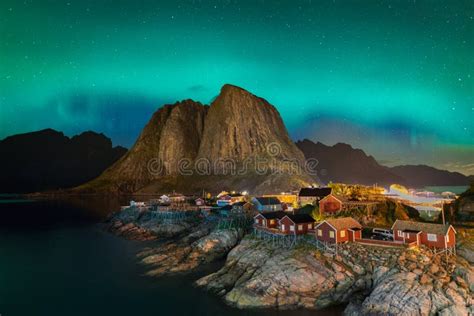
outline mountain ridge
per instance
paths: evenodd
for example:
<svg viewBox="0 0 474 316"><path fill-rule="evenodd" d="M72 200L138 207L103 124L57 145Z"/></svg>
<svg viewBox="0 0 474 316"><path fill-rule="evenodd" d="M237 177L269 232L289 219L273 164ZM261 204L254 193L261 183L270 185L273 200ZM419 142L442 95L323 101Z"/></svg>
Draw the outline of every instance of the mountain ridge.
<svg viewBox="0 0 474 316"><path fill-rule="evenodd" d="M126 152L126 148L119 146L112 147L112 141L103 134L90 131L86 131L72 137L65 136L63 132L49 128L37 131L9 136L0 141L0 171L2 178L0 185L0 193L27 193L36 191L55 190L61 188L73 187L90 180L96 177L110 165L116 161Z"/></svg>
<svg viewBox="0 0 474 316"><path fill-rule="evenodd" d="M297 146L302 150L306 158L318 158L320 163L317 169L326 170L326 175L321 175L322 180L326 182L330 181L335 182L352 183L356 177L356 183L363 184L388 184L397 183L413 187L436 186L465 185L469 185L470 177L457 172L452 172L425 165L405 165L390 167L379 164L373 156L367 154L361 149L353 148L350 144L338 143L332 146L326 145L318 141L316 143L308 139L304 139L296 142ZM363 167L357 170L357 166ZM414 173L417 177L413 177Z"/></svg>

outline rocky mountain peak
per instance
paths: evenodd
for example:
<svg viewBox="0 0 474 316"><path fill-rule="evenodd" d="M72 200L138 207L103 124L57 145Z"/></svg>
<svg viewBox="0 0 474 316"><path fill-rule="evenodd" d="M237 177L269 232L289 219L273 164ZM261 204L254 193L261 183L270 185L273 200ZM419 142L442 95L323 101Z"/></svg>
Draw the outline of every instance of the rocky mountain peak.
<svg viewBox="0 0 474 316"><path fill-rule="evenodd" d="M178 170L180 162L184 159L192 163L203 158L211 165L223 159L231 160L237 164L241 164L249 158L261 157L272 158L267 160L268 170L280 167L278 163L284 159L293 159L301 165L304 160L303 154L290 139L278 111L266 101L237 86L226 84L221 89L220 93L210 106L205 106L198 102L187 99L171 105L166 105L156 112L144 129L132 149L120 160L91 185L86 185L87 189L99 185L109 191L111 186L119 191L136 192L156 182L164 183L164 177L173 177L169 189L175 189L178 182L186 183L186 189L191 190L199 185L200 191L205 187L218 190L232 181L230 176L218 177L219 184L212 184L207 178L198 184L193 184L196 178L183 177ZM270 176L269 178L257 177L254 172L238 179L240 185L234 183L230 189L238 190L240 186L249 191L264 182L268 184L277 178ZM295 179L281 176L272 187L281 190L289 189L288 183ZM296 188L304 183L313 183L305 173L296 176L298 184L291 187ZM150 161L156 161L160 168L157 172L150 172ZM268 152L268 147L272 145L272 153Z"/></svg>

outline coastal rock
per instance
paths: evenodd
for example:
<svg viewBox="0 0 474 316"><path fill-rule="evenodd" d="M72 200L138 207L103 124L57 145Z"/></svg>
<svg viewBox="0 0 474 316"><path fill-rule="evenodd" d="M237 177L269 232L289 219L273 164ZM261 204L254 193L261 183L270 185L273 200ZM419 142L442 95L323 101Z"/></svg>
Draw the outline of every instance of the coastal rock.
<svg viewBox="0 0 474 316"><path fill-rule="evenodd" d="M235 229L230 229L226 230L215 230L191 243L190 242L194 238L185 237L180 240L153 248L148 248L137 255L143 264L148 265L150 269L146 274L150 276L160 276L168 274L191 271L199 267L203 264L208 263L223 257L237 244L242 236L242 231ZM199 235L208 229L200 229L198 235Z"/></svg>
<svg viewBox="0 0 474 316"><path fill-rule="evenodd" d="M224 296L226 302L239 308L266 307L291 308L300 307L318 309L341 302L347 302L351 294L365 287L366 282L362 279L358 279L357 275L340 264L332 265L317 251L274 248L258 240L247 237L229 253L225 266L217 272L200 279L195 283L219 295Z"/></svg>
<svg viewBox="0 0 474 316"><path fill-rule="evenodd" d="M387 276L378 283L370 294L363 302L359 308L350 307L347 311L346 315L440 315L469 315L469 310L472 309L472 294L468 291L459 287L454 281L442 288L435 288L431 283L431 278L425 274L420 277L414 273L410 272L402 272Z"/></svg>

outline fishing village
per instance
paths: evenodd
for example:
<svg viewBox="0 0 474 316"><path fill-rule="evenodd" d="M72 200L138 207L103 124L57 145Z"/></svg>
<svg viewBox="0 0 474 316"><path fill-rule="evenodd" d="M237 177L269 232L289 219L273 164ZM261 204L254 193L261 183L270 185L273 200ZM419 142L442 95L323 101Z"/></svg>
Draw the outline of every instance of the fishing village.
<svg viewBox="0 0 474 316"><path fill-rule="evenodd" d="M445 219L444 211L454 200L451 195L443 194L432 203L443 203L442 208L432 208L438 211L438 218L433 219L431 213L428 220L419 219L421 221L396 219L390 227L379 227L363 226L358 220L361 214L367 218L377 214L378 207L389 200L408 205L415 205L404 198L392 193L384 193L384 188L371 188L368 195L352 198L334 193L332 187L307 187L295 192L253 196L247 192L223 191L215 196L208 194L202 197L188 196L174 192L146 202L130 201L130 205L122 206L122 211L137 210L141 213L146 213L152 218L166 224L176 224L188 218L193 218L216 223L216 229L245 228L258 238L283 247L293 247L301 240L312 244L319 249L337 255L337 245L352 242L368 245L387 247L411 247L425 246L437 254L455 255L456 231Z"/></svg>
<svg viewBox="0 0 474 316"><path fill-rule="evenodd" d="M471 258L472 250L462 241L472 237L468 231L451 223L454 198L445 194L432 195L433 202L442 206L436 215L421 216L414 201L410 203L406 196L397 196L392 189L331 184L327 187L306 187L294 192L253 196L247 192L223 191L214 196L206 192L199 196L187 196L174 192L145 202L133 201L114 214L108 228L117 235L136 240L162 240L159 246L149 246L136 256L149 270L146 274L153 277L197 271L208 263L226 261L221 269L197 280L196 285L220 296L229 304L241 308L275 307L280 309L297 308L319 309L338 304L347 304L344 315L361 315L373 312L391 314L419 311L423 314L432 314L444 309L448 315L468 315L472 306L472 293L474 282L474 274L466 258ZM407 194L417 196L406 189Z"/></svg>

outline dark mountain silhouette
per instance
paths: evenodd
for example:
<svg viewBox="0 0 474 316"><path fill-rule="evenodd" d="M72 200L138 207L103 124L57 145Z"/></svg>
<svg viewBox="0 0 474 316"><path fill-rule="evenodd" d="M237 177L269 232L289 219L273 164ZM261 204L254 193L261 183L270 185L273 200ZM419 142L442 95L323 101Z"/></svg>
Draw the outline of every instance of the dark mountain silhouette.
<svg viewBox="0 0 474 316"><path fill-rule="evenodd" d="M469 178L459 173L446 171L423 165L414 166L416 165L397 166L392 168L380 165L372 156L368 156L360 149L354 149L350 145L339 143L332 146L328 146L319 142L315 143L307 139L295 143L304 154L306 158L313 158L319 161L317 168L320 179L325 183L330 182L355 183L371 185L376 183L384 185L396 183L412 187L436 186L469 185Z"/></svg>
<svg viewBox="0 0 474 316"><path fill-rule="evenodd" d="M448 186L469 185L470 181L468 177L460 173L437 169L433 167L424 165L403 165L390 168L390 171L405 179L405 184L413 187L434 186Z"/></svg>
<svg viewBox="0 0 474 316"><path fill-rule="evenodd" d="M2 177L0 184L0 193L24 193L72 187L90 180L98 176L108 167L124 155L127 150L122 147L112 147L112 141L102 134L98 134L90 131L70 138L59 132L52 129L46 129L40 131L10 136L0 142L0 173Z"/></svg>
<svg viewBox="0 0 474 316"><path fill-rule="evenodd" d="M304 156L291 140L277 110L265 100L256 96L241 88L230 85L224 85L220 93L209 107L191 100L187 100L160 108L152 117L133 146L128 153L96 179L75 189L75 192L156 193L178 190L185 193L196 193L205 190L218 192L222 190L249 190L253 192L279 192L283 190L295 189L314 181L302 170L297 174L286 172L285 162L290 158L297 166L303 166ZM259 160L259 171L256 170L256 160ZM183 168L192 173L182 172ZM184 159L188 164L182 165Z"/></svg>
<svg viewBox="0 0 474 316"><path fill-rule="evenodd" d="M319 142L315 143L307 139L295 143L304 154L307 159L310 158L317 159L318 163L317 168L319 177L324 183L333 182L338 182L356 184L364 184L368 185L377 184L384 184L401 183L403 179L389 170L385 167L378 164L376 160L371 156L366 155L364 151L352 148L349 144L340 143L330 146L325 145Z"/></svg>

